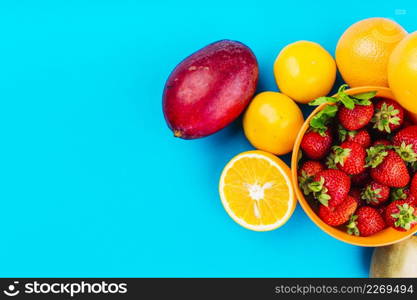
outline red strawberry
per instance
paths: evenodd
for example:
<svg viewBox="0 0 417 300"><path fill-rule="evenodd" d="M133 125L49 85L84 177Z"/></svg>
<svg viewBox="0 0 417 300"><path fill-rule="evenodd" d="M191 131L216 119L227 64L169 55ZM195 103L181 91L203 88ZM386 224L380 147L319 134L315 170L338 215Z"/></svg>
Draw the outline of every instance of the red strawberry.
<svg viewBox="0 0 417 300"><path fill-rule="evenodd" d="M353 142L344 142L339 146L335 146L332 148L332 152L328 160L328 166L333 168L335 166L349 175L356 175L361 173L365 171L365 164L366 154L365 150L362 146L357 143Z"/></svg>
<svg viewBox="0 0 417 300"><path fill-rule="evenodd" d="M352 185L357 186L363 186L367 184L370 180L370 173L368 169L365 169L365 171L361 173L356 175L352 175L351 178Z"/></svg>
<svg viewBox="0 0 417 300"><path fill-rule="evenodd" d="M367 161L367 166L371 166L371 177L378 182L384 185L391 187L395 187L399 188L404 187L408 184L410 180L410 176L406 165L402 158L393 150L388 150L383 146L379 146L373 147L367 150L368 154Z"/></svg>
<svg viewBox="0 0 417 300"><path fill-rule="evenodd" d="M309 195L311 191L308 187L308 185L312 182L315 175L321 171L325 169L325 168L324 164L318 161L309 160L311 161L306 161L298 171L298 179L300 188L302 189L305 195Z"/></svg>
<svg viewBox="0 0 417 300"><path fill-rule="evenodd" d="M399 231L407 231L414 227L417 223L417 209L414 205L410 205L409 203L404 200L397 200L388 205L386 209L385 216L385 220L388 226L390 226Z"/></svg>
<svg viewBox="0 0 417 300"><path fill-rule="evenodd" d="M414 196L414 195L410 195L404 200L409 204L417 207L417 197Z"/></svg>
<svg viewBox="0 0 417 300"><path fill-rule="evenodd" d="M384 139L380 139L375 141L374 142L372 146L384 145L385 146L390 146L393 144L388 140Z"/></svg>
<svg viewBox="0 0 417 300"><path fill-rule="evenodd" d="M310 131L305 134L301 143L301 148L303 151L309 158L319 160L325 157L330 150L333 142L333 137L329 128L324 133L320 134L320 133L313 130Z"/></svg>
<svg viewBox="0 0 417 300"><path fill-rule="evenodd" d="M390 133L401 127L404 121L404 109L396 102L392 100L386 99L380 99L375 105L375 114L371 122L374 123L373 128L377 129L379 132L383 132Z"/></svg>
<svg viewBox="0 0 417 300"><path fill-rule="evenodd" d="M340 125L339 126L338 133L340 142L350 141L351 142L355 142L361 145L362 147L367 148L371 145L371 137L369 133L366 129L362 129L358 131L349 131L344 128Z"/></svg>
<svg viewBox="0 0 417 300"><path fill-rule="evenodd" d="M333 170L329 169L319 172L314 178L314 182L308 185L310 189L313 193L315 199L325 206L335 207L343 202L346 198L350 189L351 183L350 178L343 172L339 170Z"/></svg>
<svg viewBox="0 0 417 300"><path fill-rule="evenodd" d="M340 106L338 113L338 119L341 125L345 128L349 130L357 130L362 128L366 126L371 120L374 114L374 106L371 102L369 105L355 105L353 109L350 109L344 106Z"/></svg>
<svg viewBox="0 0 417 300"><path fill-rule="evenodd" d="M355 142L361 145L362 147L367 148L371 145L371 137L369 133L366 129L363 129L356 132L357 131L352 131L348 133L347 137L347 141L354 142Z"/></svg>
<svg viewBox="0 0 417 300"><path fill-rule="evenodd" d="M352 235L360 236L365 237L373 235L383 230L386 226L383 218L380 214L377 209L368 206L364 206L359 208L355 214L350 218L350 222L347 226L347 232Z"/></svg>
<svg viewBox="0 0 417 300"><path fill-rule="evenodd" d="M417 198L417 173L413 176L410 187L410 191L413 196Z"/></svg>
<svg viewBox="0 0 417 300"><path fill-rule="evenodd" d="M389 199L390 193L390 188L375 181L372 181L365 187L361 194L361 198L368 204L373 206L377 206L382 203L387 201Z"/></svg>
<svg viewBox="0 0 417 300"><path fill-rule="evenodd" d="M319 217L327 224L333 226L337 226L341 225L345 223L349 220L350 216L354 214L358 206L357 200L350 196L347 196L346 200L339 205L334 208L323 206L325 205L320 205L318 213Z"/></svg>
<svg viewBox="0 0 417 300"><path fill-rule="evenodd" d="M402 129L394 136L393 141L394 146L397 146L397 151L404 160L410 163L413 163L417 161L417 125L413 126L410 126Z"/></svg>

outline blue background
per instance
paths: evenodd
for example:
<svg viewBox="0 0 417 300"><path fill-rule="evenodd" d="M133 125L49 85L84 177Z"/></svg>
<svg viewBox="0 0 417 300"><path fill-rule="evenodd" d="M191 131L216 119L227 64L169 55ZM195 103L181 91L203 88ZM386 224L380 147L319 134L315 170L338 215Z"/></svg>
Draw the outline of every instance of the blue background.
<svg viewBox="0 0 417 300"><path fill-rule="evenodd" d="M208 43L225 38L238 40L251 47L259 60L260 70L259 91L276 90L272 70L273 60L284 45L302 39L317 41L333 54L338 38L349 25L363 18L378 16L393 18L410 31L416 30L417 8L412 2L351 1L344 3L329 1L255 1L182 1L143 3L138 1L2 1L0 5L0 166L1 231L0 276L160 276L317 277L367 277L371 250L345 244L326 235L311 222L299 206L286 226L269 233L251 232L236 225L222 209L217 190L218 178L226 162L239 152L252 149L242 133L240 120L215 135L201 140L187 141L173 138L165 123L161 109L161 94L167 76L180 60Z"/></svg>

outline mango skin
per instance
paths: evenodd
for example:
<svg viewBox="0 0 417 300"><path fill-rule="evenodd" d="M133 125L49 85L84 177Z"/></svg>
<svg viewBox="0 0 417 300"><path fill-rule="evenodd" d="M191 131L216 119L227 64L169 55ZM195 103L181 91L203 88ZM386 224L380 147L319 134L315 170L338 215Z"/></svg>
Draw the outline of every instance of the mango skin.
<svg viewBox="0 0 417 300"><path fill-rule="evenodd" d="M163 96L163 110L166 121L170 129L174 132L174 136L186 139L195 139L210 135L224 128L237 118L247 106L255 93L258 80L258 64L255 56L249 48L240 42L228 40L222 40L204 47L182 61L171 73L165 85Z"/></svg>

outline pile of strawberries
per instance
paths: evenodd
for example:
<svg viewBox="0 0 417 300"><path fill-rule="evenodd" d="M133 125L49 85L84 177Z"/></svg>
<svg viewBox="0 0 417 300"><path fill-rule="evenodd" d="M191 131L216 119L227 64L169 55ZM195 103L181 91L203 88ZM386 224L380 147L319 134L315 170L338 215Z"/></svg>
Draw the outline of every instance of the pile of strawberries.
<svg viewBox="0 0 417 300"><path fill-rule="evenodd" d="M298 175L299 186L308 199L318 204L317 214L326 224L344 229L350 234L366 237L374 234L390 226L399 231L407 231L417 225L417 125L413 125L407 118L406 112L398 103L390 99L376 97L376 92L366 93L350 96L345 93L346 85L342 85L336 97L320 97L309 104L312 105L329 104L311 120L309 129L302 140L301 146Z"/></svg>

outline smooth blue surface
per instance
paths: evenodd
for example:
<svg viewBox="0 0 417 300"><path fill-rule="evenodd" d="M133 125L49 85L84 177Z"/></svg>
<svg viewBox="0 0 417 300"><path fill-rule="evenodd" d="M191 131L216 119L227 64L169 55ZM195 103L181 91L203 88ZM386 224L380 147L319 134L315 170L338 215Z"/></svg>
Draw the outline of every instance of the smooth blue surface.
<svg viewBox="0 0 417 300"><path fill-rule="evenodd" d="M165 79L181 59L209 43L224 38L238 40L250 46L258 57L261 72L259 91L276 90L272 72L272 64L279 50L288 43L302 39L319 42L333 53L338 37L353 22L367 17L380 16L394 18L410 31L416 30L417 6L409 2L356 1L347 3L305 1L235 2L219 1L182 1L146 3L130 1L2 1L0 5L0 172L1 229L0 276L197 276L316 277L367 276L371 250L347 245L326 235L311 222L299 207L289 222L282 229L267 233L256 233L241 228L230 219L222 208L217 191L218 178L223 166L233 155L252 148L242 134L240 120L213 137L192 141L175 140L165 124L161 109L161 95Z"/></svg>

